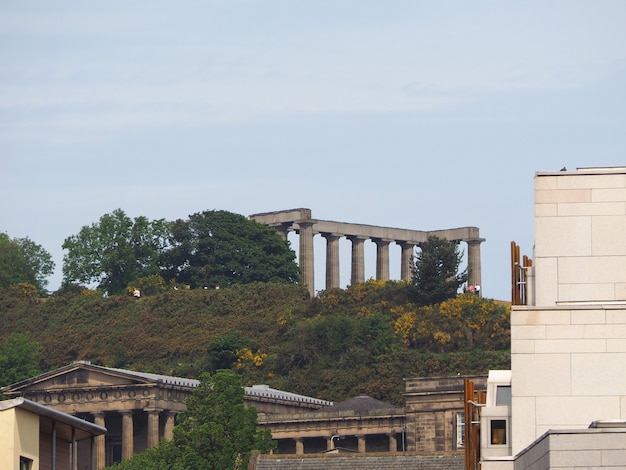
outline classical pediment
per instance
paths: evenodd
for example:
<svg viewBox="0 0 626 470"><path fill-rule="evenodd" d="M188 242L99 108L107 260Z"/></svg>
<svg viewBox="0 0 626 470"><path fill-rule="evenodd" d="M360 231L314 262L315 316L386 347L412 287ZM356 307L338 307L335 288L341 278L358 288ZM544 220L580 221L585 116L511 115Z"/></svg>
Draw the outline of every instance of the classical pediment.
<svg viewBox="0 0 626 470"><path fill-rule="evenodd" d="M107 368L93 365L87 362L78 362L40 375L9 386L2 389L3 393L10 396L19 393L39 391L69 390L76 389L121 387L125 386L154 384L159 381L154 378L140 376L128 371Z"/></svg>

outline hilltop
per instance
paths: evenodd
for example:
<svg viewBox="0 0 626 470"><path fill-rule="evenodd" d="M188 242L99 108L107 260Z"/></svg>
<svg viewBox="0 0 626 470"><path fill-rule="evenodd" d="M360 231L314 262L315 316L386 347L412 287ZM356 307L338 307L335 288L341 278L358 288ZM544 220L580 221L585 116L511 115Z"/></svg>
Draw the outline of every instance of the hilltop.
<svg viewBox="0 0 626 470"><path fill-rule="evenodd" d="M334 401L342 401L363 391L372 397L398 404L402 403L403 377L486 373L490 369L509 368L509 307L499 302L465 293L438 305L419 307L411 302L406 283L393 281L370 281L346 288L325 291L310 300L307 290L300 285L262 283L238 285L223 289L170 289L136 299L131 295L102 296L98 291L84 290L61 292L47 299L40 299L28 290L0 289L0 345L13 333L24 333L41 345L40 367L43 372L78 360L88 360L96 364L142 371L196 378L204 371L228 367L241 374L245 385L264 383L274 387Z"/></svg>

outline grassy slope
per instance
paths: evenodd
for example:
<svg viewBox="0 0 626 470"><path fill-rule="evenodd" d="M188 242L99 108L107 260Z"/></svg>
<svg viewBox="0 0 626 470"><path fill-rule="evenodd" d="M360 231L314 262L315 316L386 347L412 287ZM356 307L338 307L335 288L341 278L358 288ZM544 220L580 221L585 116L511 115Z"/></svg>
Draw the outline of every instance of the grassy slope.
<svg viewBox="0 0 626 470"><path fill-rule="evenodd" d="M404 377L413 376L483 373L492 368L508 368L509 351L483 351L480 344L464 351L438 351L406 344L394 331L394 323L407 304L406 292L402 284L372 282L346 290L332 291L310 301L304 288L295 285L255 284L219 290L169 290L161 294L136 300L129 296L100 297L92 293L49 299L17 298L5 290L0 292L0 345L12 332L27 333L43 347L41 366L45 371L77 360L90 360L94 363L143 371L194 377L207 368L207 347L212 340L238 330L249 342L251 351L267 353L260 368L249 361L240 370L246 384L267 383L278 388L337 401L349 398L363 390L379 399L400 403Z"/></svg>

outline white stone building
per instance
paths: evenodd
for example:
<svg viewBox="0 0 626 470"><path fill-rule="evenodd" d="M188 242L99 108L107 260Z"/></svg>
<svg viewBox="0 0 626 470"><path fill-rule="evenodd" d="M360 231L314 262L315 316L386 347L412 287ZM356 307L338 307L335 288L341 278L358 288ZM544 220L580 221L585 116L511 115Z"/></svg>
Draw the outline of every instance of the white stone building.
<svg viewBox="0 0 626 470"><path fill-rule="evenodd" d="M539 172L535 174L535 242L532 267L526 271L526 305L513 306L511 314L511 365L510 384L502 381L503 374L491 374L490 383L498 377L503 391L509 386L510 404L495 405L496 386L488 387L487 405L481 410L482 469L626 468L626 167L613 168L581 168L575 171Z"/></svg>

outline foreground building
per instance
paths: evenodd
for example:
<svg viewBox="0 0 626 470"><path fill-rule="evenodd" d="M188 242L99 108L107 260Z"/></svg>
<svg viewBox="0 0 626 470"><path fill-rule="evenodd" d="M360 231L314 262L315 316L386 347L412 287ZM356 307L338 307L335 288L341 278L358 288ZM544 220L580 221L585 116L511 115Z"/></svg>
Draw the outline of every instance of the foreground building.
<svg viewBox="0 0 626 470"><path fill-rule="evenodd" d="M0 455L2 459L0 466L7 469L32 470L59 470L96 469L93 450L95 439L104 435L106 429L67 414L52 409L20 397L0 402ZM79 443L86 443L87 455L79 455Z"/></svg>
<svg viewBox="0 0 626 470"><path fill-rule="evenodd" d="M488 387L487 405L481 410L482 470L500 469L601 468L626 468L626 167L620 168L582 168L575 171L537 173L535 177L535 241L533 261L517 264L513 298L518 300L511 313L511 372L492 372L493 387Z"/></svg>

